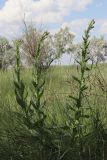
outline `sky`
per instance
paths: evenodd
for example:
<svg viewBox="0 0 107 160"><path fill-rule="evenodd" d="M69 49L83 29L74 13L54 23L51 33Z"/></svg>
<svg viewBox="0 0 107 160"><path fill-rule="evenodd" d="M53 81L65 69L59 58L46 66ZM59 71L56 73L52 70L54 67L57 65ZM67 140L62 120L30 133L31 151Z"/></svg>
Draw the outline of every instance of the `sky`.
<svg viewBox="0 0 107 160"><path fill-rule="evenodd" d="M53 33L57 32L61 27L69 26L70 30L74 33L78 40L81 36L88 23L91 19L95 19L96 22L94 32L92 33L98 36L100 35L104 35L107 39L107 0L0 0L0 29L1 33L0 34L1 36L5 36L9 38L14 38L21 34L23 31L23 20L24 20L28 23L32 23L36 26L43 29L44 30L48 30L52 32Z"/></svg>
<svg viewBox="0 0 107 160"><path fill-rule="evenodd" d="M107 0L0 0L0 36L4 36L10 39L14 39L22 34L24 30L24 28L23 19L28 24L32 23L33 24L37 27L42 29L43 30L47 30L53 33L57 32L62 26L62 28L66 26L68 26L69 27L71 32L75 34L76 40L81 40L82 35L84 30L91 19L95 19L95 27L93 31L92 30L92 35L94 35L98 36L103 35L107 40Z"/></svg>

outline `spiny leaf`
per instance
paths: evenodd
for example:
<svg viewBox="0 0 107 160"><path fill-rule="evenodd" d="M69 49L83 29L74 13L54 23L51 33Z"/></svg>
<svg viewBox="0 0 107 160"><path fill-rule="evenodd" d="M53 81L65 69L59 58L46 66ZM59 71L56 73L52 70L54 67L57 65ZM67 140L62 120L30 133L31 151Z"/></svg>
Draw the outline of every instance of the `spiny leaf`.
<svg viewBox="0 0 107 160"><path fill-rule="evenodd" d="M80 85L81 81L81 80L74 76L71 77L78 82Z"/></svg>
<svg viewBox="0 0 107 160"><path fill-rule="evenodd" d="M84 84L81 88L82 92L83 91L87 89L89 88L85 85Z"/></svg>
<svg viewBox="0 0 107 160"><path fill-rule="evenodd" d="M78 101L78 98L74 97L71 95L68 96L76 101Z"/></svg>

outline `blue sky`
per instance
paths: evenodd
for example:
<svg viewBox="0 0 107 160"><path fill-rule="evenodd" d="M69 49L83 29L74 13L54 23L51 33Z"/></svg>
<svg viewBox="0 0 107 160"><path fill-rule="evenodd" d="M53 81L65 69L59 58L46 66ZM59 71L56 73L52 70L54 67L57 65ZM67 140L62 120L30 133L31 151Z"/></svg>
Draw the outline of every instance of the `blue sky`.
<svg viewBox="0 0 107 160"><path fill-rule="evenodd" d="M70 16L66 18L71 21L73 19L81 18L85 18L94 19L92 18L97 19L101 19L99 18L103 19L107 19L107 0L93 0L92 4L88 5L85 10L84 10L80 12L75 11L69 15Z"/></svg>
<svg viewBox="0 0 107 160"><path fill-rule="evenodd" d="M5 3L5 0L0 0L0 8L2 8Z"/></svg>
<svg viewBox="0 0 107 160"><path fill-rule="evenodd" d="M58 31L60 27L69 26L70 30L76 35L77 41L81 36L89 21L94 18L96 22L95 28L93 33L91 34L94 35L104 35L106 39L107 37L107 7L107 0L68 0L70 1L64 0L0 0L0 30L2 31L0 34L1 36L5 36L9 38L14 38L18 36L22 33L23 29L23 20L24 18L27 23L31 23L31 22L37 26L41 27L41 25L43 29L47 29L53 33Z"/></svg>
<svg viewBox="0 0 107 160"><path fill-rule="evenodd" d="M79 12L79 13L75 11L65 18L69 21L73 20L71 19L80 18L85 18L83 17L91 18L100 19L98 18L103 18L107 19L107 0L94 0L93 3L86 8L85 11ZM5 4L7 0L0 0L0 9L2 9Z"/></svg>
<svg viewBox="0 0 107 160"><path fill-rule="evenodd" d="M0 36L4 36L10 39L14 39L21 35L23 33L24 27L23 23L23 19L25 20L27 24L33 23L36 27L41 28L44 30L48 30L52 33L56 32L62 27L68 26L73 34L75 34L75 39L76 41L80 41L84 30L91 19L95 19L96 22L95 27L92 33L92 35L98 36L103 35L107 40L107 0L0 0ZM69 64L69 57L64 55L60 61L64 64Z"/></svg>

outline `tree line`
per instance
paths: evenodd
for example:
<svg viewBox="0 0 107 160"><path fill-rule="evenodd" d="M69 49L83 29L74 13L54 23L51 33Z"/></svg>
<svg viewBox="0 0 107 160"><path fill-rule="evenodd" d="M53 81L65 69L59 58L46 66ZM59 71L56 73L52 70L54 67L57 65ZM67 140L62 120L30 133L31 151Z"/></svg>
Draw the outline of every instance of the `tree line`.
<svg viewBox="0 0 107 160"><path fill-rule="evenodd" d="M20 41L20 45L21 61L22 66L27 67L32 66L33 62L34 64L35 53L37 50L37 48L38 44L43 32L36 29L34 26L31 25L27 26L26 24L25 30L21 37L17 39L12 41L13 40L10 41L5 37L0 36L0 70L5 70L10 67L15 65L15 44L17 40ZM60 59L63 54L68 54L74 57L76 61L79 59L80 55L79 55L81 48L81 42L75 42L75 35L70 31L69 27L64 27L66 28L61 28L59 31L54 34L51 34L49 31L47 38L43 43L41 51L41 56L39 64L42 69L46 69L56 60ZM104 47L106 46L107 42L103 36L97 37L94 36L90 41L90 45L89 49L90 55L90 60L93 62L98 62L105 61L105 49Z"/></svg>

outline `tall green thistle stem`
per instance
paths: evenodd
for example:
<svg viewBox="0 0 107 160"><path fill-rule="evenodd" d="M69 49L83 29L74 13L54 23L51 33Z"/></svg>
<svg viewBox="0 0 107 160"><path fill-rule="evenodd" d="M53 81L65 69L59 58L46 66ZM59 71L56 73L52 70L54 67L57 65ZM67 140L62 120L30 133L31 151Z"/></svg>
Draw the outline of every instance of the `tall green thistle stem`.
<svg viewBox="0 0 107 160"><path fill-rule="evenodd" d="M17 41L16 44L16 59L15 74L14 82L15 88L15 92L17 103L20 105L26 116L27 117L28 116L27 103L27 97L28 93L26 92L25 94L25 86L21 78L21 68L20 55L20 51L19 50L20 46L20 42Z"/></svg>
<svg viewBox="0 0 107 160"><path fill-rule="evenodd" d="M85 30L83 38L83 43L81 48L80 59L80 60L76 62L79 64L80 74L80 78L79 78L75 76L73 76L73 78L77 83L79 87L78 90L78 95L75 97L74 97L70 95L70 98L74 100L75 102L75 104L73 108L71 106L71 110L75 111L74 112L74 117L75 115L74 119L73 132L74 137L78 139L79 141L80 147L80 149L81 147L80 152L82 148L82 141L84 124L84 120L85 118L89 118L89 115L85 114L84 110L86 106L83 106L83 102L84 96L85 91L88 89L86 81L87 79L87 72L89 72L90 71L92 67L89 68L88 64L89 58L90 60L89 55L89 46L90 42L89 40L90 36L90 32L94 27L95 22L93 19L89 24L88 28Z"/></svg>
<svg viewBox="0 0 107 160"><path fill-rule="evenodd" d="M43 80L42 74L42 70L39 64L40 64L40 60L41 52L42 45L48 34L46 31L41 37L38 43L38 47L36 52L35 50L35 62L33 68L32 80L33 88L31 91L32 92L32 96L30 99L30 101L28 101L28 93L25 88L25 86L22 80L21 81L21 76L20 59L20 50L19 52L20 44L18 43L16 43L16 59L15 74L15 78L14 82L15 88L15 93L17 102L22 109L25 115L24 120L25 118L25 123L29 129L33 130L35 131L36 129L39 133L39 130L43 129L44 125L44 123L46 116L44 113L43 109L45 105L45 103L42 98L43 97L44 89L45 80Z"/></svg>
<svg viewBox="0 0 107 160"><path fill-rule="evenodd" d="M33 72L32 79L33 77L32 82L34 90L33 95L31 101L31 105L33 106L34 110L36 110L37 119L36 126L40 127L38 128L43 128L44 126L44 121L46 117L46 115L45 115L43 110L45 106L45 100L44 103L42 99L44 91L44 87L45 81L42 75L42 68L40 66L41 51L43 42L46 38L48 34L46 31L41 38L38 44L38 46L37 50L35 54L35 59Z"/></svg>

